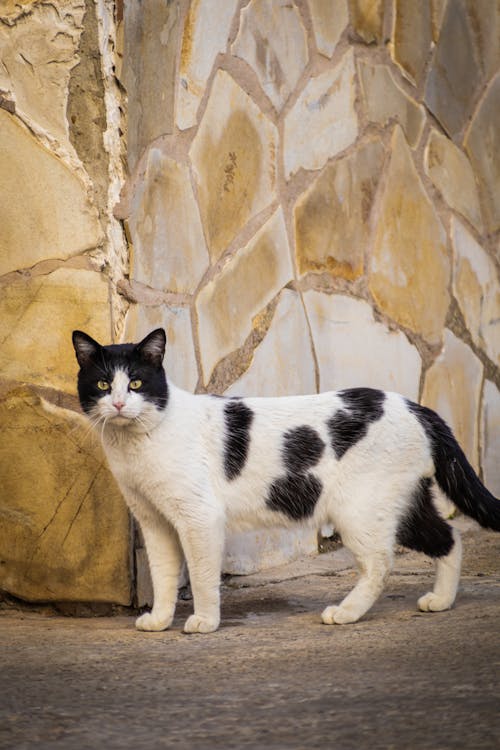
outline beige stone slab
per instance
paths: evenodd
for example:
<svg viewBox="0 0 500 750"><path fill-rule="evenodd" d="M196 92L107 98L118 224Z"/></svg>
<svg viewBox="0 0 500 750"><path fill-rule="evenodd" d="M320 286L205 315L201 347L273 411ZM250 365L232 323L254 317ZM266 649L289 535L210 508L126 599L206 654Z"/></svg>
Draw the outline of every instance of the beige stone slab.
<svg viewBox="0 0 500 750"><path fill-rule="evenodd" d="M238 251L223 268L216 278L206 284L199 293L196 302L200 351L205 384L209 381L211 373L218 361L242 345L252 329L253 319L294 276L282 210L280 208L266 223L246 246Z"/></svg>
<svg viewBox="0 0 500 750"><path fill-rule="evenodd" d="M231 49L233 54L245 60L255 71L262 87L276 109L280 111L296 85L308 61L308 54L306 33L301 21L297 7L288 0L253 0L241 11L239 33Z"/></svg>
<svg viewBox="0 0 500 750"><path fill-rule="evenodd" d="M215 3L211 0L195 0L190 3L184 27L179 67L176 112L176 124L182 130L192 127L197 123L197 111L202 98L216 58L217 54L225 52L232 21L238 4L238 0L227 0Z"/></svg>
<svg viewBox="0 0 500 750"><path fill-rule="evenodd" d="M48 275L25 280L21 279L2 289L0 296L0 377L54 388L71 393L76 393L76 377L78 370L70 335L74 329L81 329L103 343L110 343L111 328L108 284L104 276L96 272L71 269L60 269Z"/></svg>
<svg viewBox="0 0 500 750"><path fill-rule="evenodd" d="M284 157L285 175L287 179L301 168L312 170L320 169L329 159L345 149L356 140L358 133L358 120L354 105L356 94L353 50L349 49L336 67L311 78L285 119L284 136Z"/></svg>
<svg viewBox="0 0 500 750"><path fill-rule="evenodd" d="M69 81L72 68L78 64L78 46L83 27L82 21L85 10L83 0L72 0L61 3L34 3L18 16L15 23L0 24L0 89L10 92L16 103L17 111L64 144L68 142L69 134L66 114Z"/></svg>
<svg viewBox="0 0 500 750"><path fill-rule="evenodd" d="M393 60L400 68L402 72L414 85L419 86L425 72L427 60L431 49L432 37L432 14L430 2L415 2L415 0L393 0L393 25L390 51Z"/></svg>
<svg viewBox="0 0 500 750"><path fill-rule="evenodd" d="M424 155L424 165L426 173L443 196L448 205L467 219L478 231L482 231L482 220L476 183L473 170L467 156L444 135L432 128L427 142Z"/></svg>
<svg viewBox="0 0 500 750"><path fill-rule="evenodd" d="M328 165L321 174L299 198L294 206L294 221L297 268L301 274L309 272L328 272L332 275L352 280L362 275L364 268L364 255L371 231L371 210L384 160L384 147L378 142L371 142L361 147L350 156Z"/></svg>
<svg viewBox="0 0 500 750"><path fill-rule="evenodd" d="M356 34L364 41L369 44L375 42L382 42L383 34L384 6L383 0L349 0L349 7L352 26Z"/></svg>
<svg viewBox="0 0 500 750"><path fill-rule="evenodd" d="M409 144L413 149L417 146L425 125L425 108L406 93L396 82L388 66L370 63L364 60L358 60L358 70L363 100L368 120L383 126L387 125L390 120L395 119L400 123Z"/></svg>
<svg viewBox="0 0 500 750"><path fill-rule="evenodd" d="M48 259L65 259L97 246L103 239L96 211L81 180L59 159L38 142L16 117L0 108L0 275L19 269L31 268L37 262Z"/></svg>
<svg viewBox="0 0 500 750"><path fill-rule="evenodd" d="M131 278L158 290L183 293L193 293L208 266L209 260L198 208L191 185L189 169L163 154L159 148L151 148L148 152L145 174L133 198L129 222L134 251Z"/></svg>
<svg viewBox="0 0 500 750"><path fill-rule="evenodd" d="M466 344L455 336L452 332L446 329L444 335L444 345L441 353L426 373L422 397L422 403L438 412L450 426L470 462L477 471L479 464L478 411L483 375L483 367L480 361Z"/></svg>
<svg viewBox="0 0 500 750"><path fill-rule="evenodd" d="M130 534L129 516L116 484L105 463L104 457L96 442L88 434L88 422L78 414L48 404L28 389L19 389L0 400L0 470L3 488L0 510L0 588L15 596L31 601L104 601L126 605L131 603Z"/></svg>
<svg viewBox="0 0 500 750"><path fill-rule="evenodd" d="M500 366L500 282L495 265L486 252L458 220L452 219L451 234L454 252L453 291L464 317L468 329L475 344L485 352L495 365Z"/></svg>
<svg viewBox="0 0 500 750"><path fill-rule="evenodd" d="M496 497L500 497L500 392L493 382L485 380L483 393L481 419L481 462L485 483L488 488Z"/></svg>
<svg viewBox="0 0 500 750"><path fill-rule="evenodd" d="M303 296L310 325L320 374L320 391L334 390L353 387L371 387L398 392L414 401L418 400L421 362L417 349L409 343L403 333L391 330L374 319L372 308L366 302L342 295L329 295L309 289Z"/></svg>
<svg viewBox="0 0 500 750"><path fill-rule="evenodd" d="M226 395L259 396L283 396L315 393L316 389L315 368L307 322L300 297L295 291L283 289L268 332L253 354L252 361L247 371L227 389Z"/></svg>
<svg viewBox="0 0 500 750"><path fill-rule="evenodd" d="M500 101L500 71L492 81L476 112L465 137L464 144L471 161L478 184L483 203L483 214L487 228L492 232L500 228L500 130L499 123Z"/></svg>
<svg viewBox="0 0 500 750"><path fill-rule="evenodd" d="M191 392L195 390L198 380L198 371L193 342L190 310L186 307L173 307L165 305L157 306L148 306L136 304L130 306L127 314L124 337L126 341L138 342L154 329L161 327L165 329L167 337L167 346L164 364L167 375L178 386Z"/></svg>
<svg viewBox="0 0 500 750"><path fill-rule="evenodd" d="M448 287L450 276L450 261L448 257L446 234L433 206L426 193L411 158L411 153L401 129L396 125L392 140L392 153L386 177L386 182L379 209L378 222L370 261L369 276L369 288L378 307L395 321L425 338L431 344L440 343L449 301Z"/></svg>
<svg viewBox="0 0 500 750"><path fill-rule="evenodd" d="M348 4L347 0L308 0L308 2L317 50L326 57L331 58L343 32L349 21L349 17Z"/></svg>
<svg viewBox="0 0 500 750"><path fill-rule="evenodd" d="M247 221L274 201L276 194L276 156L278 137L276 128L259 109L250 97L239 87L227 72L219 70L215 76L204 116L190 150L198 192L199 205L212 260L217 260L237 233Z"/></svg>

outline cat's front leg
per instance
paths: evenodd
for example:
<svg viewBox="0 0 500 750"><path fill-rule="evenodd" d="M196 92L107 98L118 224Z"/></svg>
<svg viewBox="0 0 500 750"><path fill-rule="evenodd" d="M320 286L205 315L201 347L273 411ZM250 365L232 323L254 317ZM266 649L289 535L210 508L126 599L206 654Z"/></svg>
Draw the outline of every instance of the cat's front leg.
<svg viewBox="0 0 500 750"><path fill-rule="evenodd" d="M152 610L138 617L135 624L137 629L143 631L163 631L171 625L174 615L177 597L179 577L183 559L182 551L177 534L168 521L158 514L140 514L135 515L139 522L144 539L153 587L153 606Z"/></svg>

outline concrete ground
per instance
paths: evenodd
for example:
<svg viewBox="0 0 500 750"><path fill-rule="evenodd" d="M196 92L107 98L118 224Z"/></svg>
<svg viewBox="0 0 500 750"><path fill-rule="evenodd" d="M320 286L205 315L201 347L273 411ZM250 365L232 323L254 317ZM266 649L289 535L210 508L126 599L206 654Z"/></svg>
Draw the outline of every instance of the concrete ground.
<svg viewBox="0 0 500 750"><path fill-rule="evenodd" d="M398 555L394 572L381 599L359 624L340 626L322 626L319 615L325 604L340 600L355 580L347 553L342 549L263 574L228 580L223 589L223 624L217 634L184 636L180 629L193 604L181 601L172 631L152 635L135 632L132 617L74 619L12 609L0 611L0 747L15 750L23 748L180 748L206 750L213 748L293 749L298 748L385 749L500 748L500 535L473 528L465 532L464 570L456 608L440 614L422 614L416 611L416 598L430 588L433 566L422 556L411 553Z"/></svg>

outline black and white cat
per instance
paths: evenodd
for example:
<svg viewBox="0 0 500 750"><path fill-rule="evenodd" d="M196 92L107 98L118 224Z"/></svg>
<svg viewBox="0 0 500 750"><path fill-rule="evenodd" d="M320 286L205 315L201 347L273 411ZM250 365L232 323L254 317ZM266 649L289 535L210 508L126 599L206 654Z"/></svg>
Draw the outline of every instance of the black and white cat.
<svg viewBox="0 0 500 750"><path fill-rule="evenodd" d="M394 393L365 388L294 397L229 399L208 395L192 395L167 382L163 367L166 339L164 331L158 328L137 344L101 346L84 332L74 331L73 340L79 365L78 392L83 410L100 432L107 459L129 506L140 525L146 546L154 590L153 609L136 620L138 630L160 631L172 624L183 555L187 561L194 600L194 612L184 624L185 633L216 631L220 620L219 586L226 527L240 530L260 527L333 524L354 556L361 574L354 588L337 606L329 606L321 613L324 624L356 622L378 599L391 568L395 542L429 555L436 560L435 588L417 602L422 611L441 611L453 606L462 563L460 535L439 514L434 503L441 492L461 510L484 526L500 531L500 502L483 486L445 423L437 414Z"/></svg>

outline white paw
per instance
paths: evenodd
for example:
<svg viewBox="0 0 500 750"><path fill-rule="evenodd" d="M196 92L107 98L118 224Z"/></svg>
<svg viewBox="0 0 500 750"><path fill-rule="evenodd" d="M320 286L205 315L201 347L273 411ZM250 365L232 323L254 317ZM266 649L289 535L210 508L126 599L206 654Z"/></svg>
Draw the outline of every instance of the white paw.
<svg viewBox="0 0 500 750"><path fill-rule="evenodd" d="M148 612L138 617L135 622L135 628L141 631L156 632L166 630L171 624L173 617L159 617L152 612Z"/></svg>
<svg viewBox="0 0 500 750"><path fill-rule="evenodd" d="M333 605L326 608L321 615L323 624L346 624L356 622L359 618L356 614L341 605L337 606Z"/></svg>
<svg viewBox="0 0 500 750"><path fill-rule="evenodd" d="M418 599L418 607L421 611L428 612L436 612L446 610L451 607L453 602L450 602L448 598L439 596L432 592L429 592Z"/></svg>
<svg viewBox="0 0 500 750"><path fill-rule="evenodd" d="M209 633L217 630L219 623L219 617L210 617L193 614L187 620L184 626L184 633Z"/></svg>

